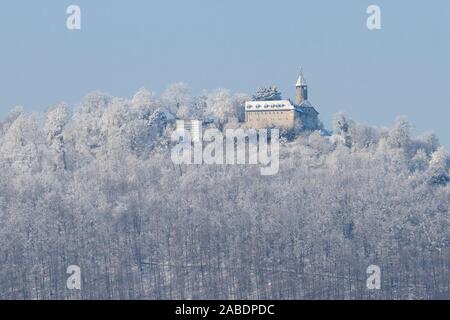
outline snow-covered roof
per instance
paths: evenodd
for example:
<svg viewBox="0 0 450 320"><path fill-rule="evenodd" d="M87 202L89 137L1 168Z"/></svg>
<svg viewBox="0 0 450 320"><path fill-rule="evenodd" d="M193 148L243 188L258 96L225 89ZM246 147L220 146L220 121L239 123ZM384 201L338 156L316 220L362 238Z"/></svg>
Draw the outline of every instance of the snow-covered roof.
<svg viewBox="0 0 450 320"><path fill-rule="evenodd" d="M245 110L248 111L264 111L271 110L269 111L278 110L292 110L294 109L294 105L288 100L275 100L273 101L249 101L245 103Z"/></svg>
<svg viewBox="0 0 450 320"><path fill-rule="evenodd" d="M304 77L302 72L300 72L300 74L296 84L296 87L304 86L308 85L307 84L305 77Z"/></svg>
<svg viewBox="0 0 450 320"><path fill-rule="evenodd" d="M313 107L313 106L308 100L304 100L300 105L300 107Z"/></svg>
<svg viewBox="0 0 450 320"><path fill-rule="evenodd" d="M305 100L299 105L298 105L296 110L302 112L307 110L307 112L314 112L318 114L319 114L312 104L307 100ZM306 109L309 108L311 109Z"/></svg>

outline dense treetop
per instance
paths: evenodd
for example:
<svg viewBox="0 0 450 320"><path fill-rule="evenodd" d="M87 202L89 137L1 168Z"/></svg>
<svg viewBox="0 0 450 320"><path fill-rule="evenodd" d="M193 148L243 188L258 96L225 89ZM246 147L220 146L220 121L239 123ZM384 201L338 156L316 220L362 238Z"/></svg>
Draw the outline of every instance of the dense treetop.
<svg viewBox="0 0 450 320"><path fill-rule="evenodd" d="M336 116L331 134L295 132L282 138L279 174L269 177L260 176L258 167L246 165L232 166L178 166L171 163L169 135L174 128L174 119L212 117L219 129L242 118L243 103L250 97L220 89L193 98L184 84L175 84L159 97L143 88L130 100L95 93L88 95L72 113L66 104L59 104L49 108L46 115L28 114L15 108L0 126L0 298L154 298L255 298L449 298L450 276L450 201L449 155L432 133L414 138L408 120L400 118L393 128L381 129L357 123L342 114ZM383 270L383 290L373 293L366 289L366 267L372 264L378 264ZM72 264L79 265L83 273L82 291L72 292L66 289L66 267Z"/></svg>

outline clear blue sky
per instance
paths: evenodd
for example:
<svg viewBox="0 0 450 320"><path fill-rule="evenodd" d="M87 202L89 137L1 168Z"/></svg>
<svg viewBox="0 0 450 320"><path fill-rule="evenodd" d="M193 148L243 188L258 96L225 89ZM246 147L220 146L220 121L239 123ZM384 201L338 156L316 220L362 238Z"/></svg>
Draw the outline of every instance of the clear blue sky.
<svg viewBox="0 0 450 320"><path fill-rule="evenodd" d="M74 106L90 91L100 90L116 96L128 97L143 86L160 94L168 84L179 80L188 83L195 95L203 89L227 88L234 92L252 92L260 85L273 84L280 88L284 96L293 97L293 86L301 66L310 84L310 99L321 113L321 118L329 128L333 114L343 110L354 120L381 126L391 126L398 115L407 115L416 127L417 132L433 130L445 146L450 147L450 1L362 0L291 0L267 1L207 0L121 1L109 0L35 1L16 0L3 2L0 11L0 118L16 105L23 105L27 111L42 111L56 102L64 101ZM75 3L82 8L82 31L66 30L66 7ZM372 3L382 8L382 31L369 31L366 27L366 8Z"/></svg>

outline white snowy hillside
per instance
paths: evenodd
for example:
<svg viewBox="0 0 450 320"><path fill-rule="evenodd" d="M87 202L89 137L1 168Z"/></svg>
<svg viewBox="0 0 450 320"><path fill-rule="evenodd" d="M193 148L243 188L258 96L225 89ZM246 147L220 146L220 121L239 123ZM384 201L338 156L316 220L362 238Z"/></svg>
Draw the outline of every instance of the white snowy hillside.
<svg viewBox="0 0 450 320"><path fill-rule="evenodd" d="M353 122L343 115L336 115L335 125L328 136L325 130L312 132L282 131L279 173L272 176L262 176L258 165L174 165L170 156L170 134L174 129L176 119L210 119L220 130L230 123L242 123L245 102L252 99L250 95L232 93L222 89L191 97L186 85L178 83L159 96L142 89L132 99L121 99L97 93L90 94L72 111L64 103L52 106L45 115L31 114L16 109L0 123L0 299L361 299L450 299L450 156L432 133L414 138L407 120L400 118L392 129L378 129ZM379 265L382 272L382 290L366 290L367 266ZM68 265L80 266L82 273L82 290L68 290L66 285ZM259 93L263 97L279 95L273 90Z"/></svg>

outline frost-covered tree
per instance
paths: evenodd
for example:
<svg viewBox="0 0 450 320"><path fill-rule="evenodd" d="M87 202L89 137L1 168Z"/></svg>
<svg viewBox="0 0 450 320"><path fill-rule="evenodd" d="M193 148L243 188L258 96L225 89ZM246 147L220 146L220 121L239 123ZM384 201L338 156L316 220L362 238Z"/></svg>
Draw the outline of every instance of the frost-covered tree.
<svg viewBox="0 0 450 320"><path fill-rule="evenodd" d="M163 107L167 108L172 114L176 114L178 110L181 106L185 106L189 105L190 100L191 100L189 87L185 83L179 82L178 83L174 83L169 86L162 95L161 100Z"/></svg>
<svg viewBox="0 0 450 320"><path fill-rule="evenodd" d="M338 113L334 118L333 123L334 132L335 131L339 141L349 148L352 147L352 143L353 143L350 131L352 126L354 126L354 122L353 121L348 119L346 115L342 113Z"/></svg>
<svg viewBox="0 0 450 320"><path fill-rule="evenodd" d="M141 118L148 118L150 114L160 107L161 107L160 103L156 97L154 93L142 88L137 92L134 95L131 101L132 107L136 109L140 114Z"/></svg>
<svg viewBox="0 0 450 320"><path fill-rule="evenodd" d="M11 123L12 123L20 116L24 113L24 110L22 106L15 106L8 114L5 120L4 121L0 121L0 135L6 132L7 129Z"/></svg>
<svg viewBox="0 0 450 320"><path fill-rule="evenodd" d="M253 96L253 100L260 101L282 100L281 93L278 91L277 87L271 86L267 86L269 87L260 87Z"/></svg>
<svg viewBox="0 0 450 320"><path fill-rule="evenodd" d="M11 169L18 170L24 174L34 172L42 169L43 163L44 138L36 115L31 115L21 114L13 121L9 125L5 134L1 137L0 152L0 157L9 165Z"/></svg>
<svg viewBox="0 0 450 320"><path fill-rule="evenodd" d="M250 96L247 94L242 93L238 93L233 96L233 100L234 114L236 117L240 122L244 122L245 120L245 102L250 100Z"/></svg>
<svg viewBox="0 0 450 320"><path fill-rule="evenodd" d="M235 108L232 97L229 91L224 89L218 89L208 94L206 102L207 106L206 110L205 115L212 118L221 126L229 120L230 118L235 116Z"/></svg>
<svg viewBox="0 0 450 320"><path fill-rule="evenodd" d="M63 134L65 127L69 120L70 114L69 110L67 105L63 104L59 104L51 108L47 113L47 118L44 129L47 137L47 143L50 151L53 155L54 159L54 164L55 168L65 169L67 168L65 139Z"/></svg>
<svg viewBox="0 0 450 320"><path fill-rule="evenodd" d="M206 95L202 95L193 98L192 101L189 113L190 113L190 116L194 119L204 119L207 108L207 97Z"/></svg>
<svg viewBox="0 0 450 320"><path fill-rule="evenodd" d="M429 170L430 179L431 183L438 185L447 185L450 181L449 169L450 167L450 156L447 150L442 147L440 147L437 151L433 153L430 161Z"/></svg>
<svg viewBox="0 0 450 320"><path fill-rule="evenodd" d="M410 141L411 124L409 122L406 118L402 117L398 119L397 119L396 123L394 127L389 133L387 139L388 144L392 147L395 148L401 148L407 146Z"/></svg>

